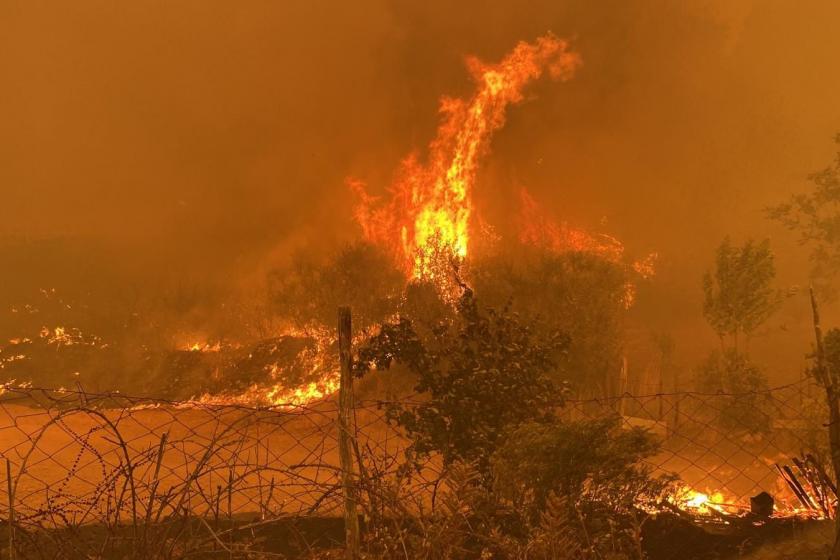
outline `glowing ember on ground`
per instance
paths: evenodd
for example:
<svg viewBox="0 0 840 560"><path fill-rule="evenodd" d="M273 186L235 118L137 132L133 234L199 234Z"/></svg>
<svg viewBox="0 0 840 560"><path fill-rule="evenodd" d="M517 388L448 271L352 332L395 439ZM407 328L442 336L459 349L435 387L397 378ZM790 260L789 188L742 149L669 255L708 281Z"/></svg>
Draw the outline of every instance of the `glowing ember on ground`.
<svg viewBox="0 0 840 560"><path fill-rule="evenodd" d="M291 408L305 405L327 398L339 389L339 372L336 360L335 333L326 327L310 325L305 328L289 327L283 330L276 338L300 338L311 339L313 343L297 353L293 360L271 363L265 366L268 382L259 384L254 384L238 394L204 394L194 400L206 404L240 404L285 407ZM209 351L223 351L234 346L224 345L218 348L211 346ZM358 333L353 343L358 343L365 333ZM206 351L203 345L199 345L194 351ZM303 380L297 384L289 381L298 379Z"/></svg>
<svg viewBox="0 0 840 560"><path fill-rule="evenodd" d="M221 342L217 342L213 343L207 342L196 342L187 345L184 349L185 351L198 352L219 352L222 347Z"/></svg>
<svg viewBox="0 0 840 560"><path fill-rule="evenodd" d="M467 256L474 184L480 158L486 153L492 134L504 125L507 106L522 101L524 87L547 71L553 79L568 80L581 62L575 53L569 52L567 43L549 34L532 43L521 42L499 64L484 64L475 59L467 61L478 85L474 95L468 99L445 98L440 102L443 120L423 162L414 154L403 162L391 190L391 199L384 203L368 194L360 182L350 182L360 199L356 215L366 238L389 249L410 278L431 280L439 285L447 283L445 275L452 261L459 262Z"/></svg>
<svg viewBox="0 0 840 560"><path fill-rule="evenodd" d="M706 516L711 515L715 512L722 513L737 513L738 507L727 502L721 492L702 493L687 487L680 489L673 498L674 504L678 508L693 514Z"/></svg>
<svg viewBox="0 0 840 560"><path fill-rule="evenodd" d="M742 517L749 514L751 510L750 500L741 500L731 497L727 497L723 492L708 490L701 492L687 486L682 486L668 499L671 504L678 509L688 514L699 518L712 517L723 519L734 517ZM826 515L822 512L797 505L783 493L774 496L774 506L772 518L787 518L792 517L818 519L825 519Z"/></svg>
<svg viewBox="0 0 840 560"><path fill-rule="evenodd" d="M98 336L84 334L77 328L58 326L52 329L45 326L39 331L39 337L46 340L47 344L59 346L71 346L75 345L96 346L103 348L107 347Z"/></svg>

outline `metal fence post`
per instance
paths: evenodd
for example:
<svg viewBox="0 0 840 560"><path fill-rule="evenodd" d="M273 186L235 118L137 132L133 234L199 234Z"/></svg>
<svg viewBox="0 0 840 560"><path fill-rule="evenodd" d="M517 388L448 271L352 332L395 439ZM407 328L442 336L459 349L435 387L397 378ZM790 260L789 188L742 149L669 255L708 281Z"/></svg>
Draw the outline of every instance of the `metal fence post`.
<svg viewBox="0 0 840 560"><path fill-rule="evenodd" d="M340 307L338 311L338 332L340 367L339 410L339 449L343 494L344 492L344 514L346 547L345 556L347 560L357 560L359 551L359 527L356 506L356 491L354 483L354 467L352 462L350 429L351 423L351 413L353 406L352 381L352 363L351 344L352 338L350 307Z"/></svg>

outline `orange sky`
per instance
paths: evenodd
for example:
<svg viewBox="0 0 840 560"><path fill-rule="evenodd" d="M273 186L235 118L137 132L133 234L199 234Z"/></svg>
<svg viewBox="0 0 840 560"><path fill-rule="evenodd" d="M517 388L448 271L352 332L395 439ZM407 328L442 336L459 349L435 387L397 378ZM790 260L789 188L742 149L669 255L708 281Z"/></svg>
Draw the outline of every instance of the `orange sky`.
<svg viewBox="0 0 840 560"><path fill-rule="evenodd" d="M5 0L0 9L0 235L79 236L128 246L132 254L203 269L237 270L299 246L329 247L359 234L346 207L353 201L343 182L350 175L383 187L403 155L427 144L437 126L437 100L441 94L465 95L471 88L462 60L467 53L495 61L521 39L530 40L548 31L570 38L585 62L573 81L563 84L545 81L530 90L530 99L509 111L507 126L496 137L474 194L483 213L503 231L509 201L523 185L553 214L585 227L606 229L636 251L660 251L663 312L696 313L699 279L722 235L772 237L785 283L805 282L800 251L780 229L763 218L763 207L807 186L803 176L830 163L834 150L832 136L840 130L840 75L838 71L840 3L833 1L625 1L551 0L515 2L364 0L352 3L317 0L273 2L53 1Z"/></svg>

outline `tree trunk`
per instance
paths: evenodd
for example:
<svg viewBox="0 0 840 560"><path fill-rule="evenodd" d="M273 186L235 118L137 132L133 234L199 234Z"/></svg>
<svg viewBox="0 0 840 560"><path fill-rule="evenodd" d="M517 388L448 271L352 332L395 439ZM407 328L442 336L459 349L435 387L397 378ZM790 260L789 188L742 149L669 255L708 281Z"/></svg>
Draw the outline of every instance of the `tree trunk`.
<svg viewBox="0 0 840 560"><path fill-rule="evenodd" d="M825 390L829 416L828 432L832 465L834 473L835 485L840 481L840 402L838 402L838 381L836 377L836 373L831 371L826 367L822 333L818 309L813 289L812 287L810 291L816 346L816 361L815 376ZM832 549L831 560L840 560L840 512L835 507L835 541Z"/></svg>

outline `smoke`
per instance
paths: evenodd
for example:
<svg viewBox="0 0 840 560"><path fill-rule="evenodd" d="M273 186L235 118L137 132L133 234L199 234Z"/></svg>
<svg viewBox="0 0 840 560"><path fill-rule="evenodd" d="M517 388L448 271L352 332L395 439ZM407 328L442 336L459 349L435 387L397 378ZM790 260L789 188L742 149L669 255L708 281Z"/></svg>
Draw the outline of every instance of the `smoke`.
<svg viewBox="0 0 840 560"><path fill-rule="evenodd" d="M412 2L377 0L348 4L324 1L254 2L223 5L200 2L39 3L20 0L1 5L0 64L5 86L0 90L0 235L17 238L72 238L76 245L104 246L139 278L164 274L234 283L296 250L324 252L360 234L349 209L354 198L344 185L349 175L384 188L403 155L428 144L436 128L439 95L468 95L472 85L463 64L465 55L496 61L520 40L532 40L548 31L569 39L585 63L572 82L559 86L546 80L529 90L531 98L511 111L478 178L475 195L479 213L505 235L505 219L523 186L550 213L577 226L608 231L638 253L655 250L662 256L657 288L644 320L660 330L697 330L699 279L722 235L772 237L785 284L805 282L800 249L763 216L762 207L806 186L803 177L831 160L833 134L840 129L840 75L834 70L840 39L834 29L840 6L831 0L791 2L605 2L532 0L525 2ZM801 321L796 309L782 313L776 322ZM47 282L36 270L32 281ZM27 263L16 274L26 277Z"/></svg>

